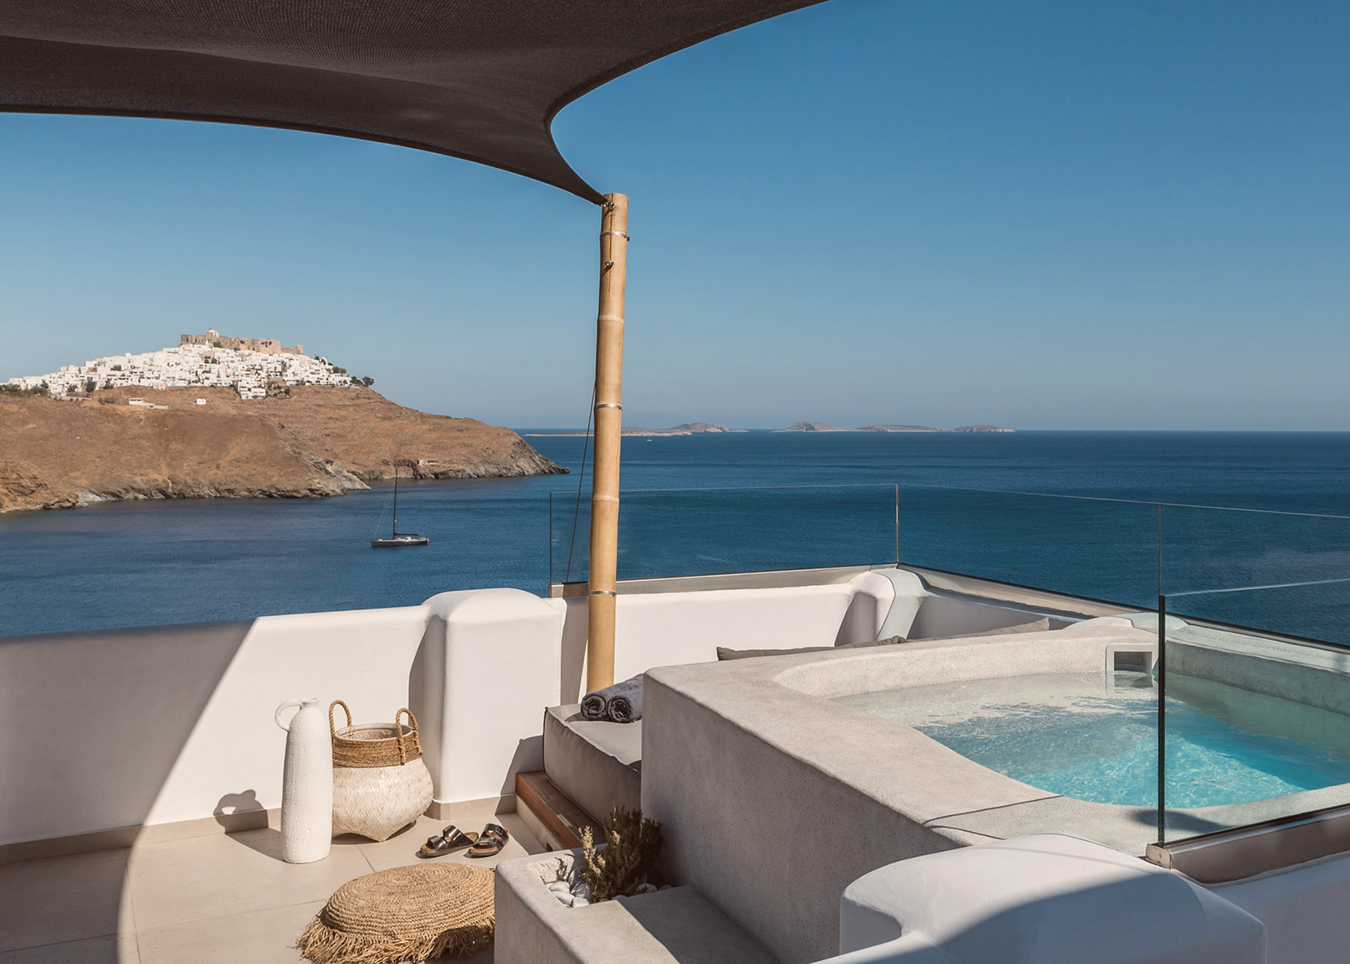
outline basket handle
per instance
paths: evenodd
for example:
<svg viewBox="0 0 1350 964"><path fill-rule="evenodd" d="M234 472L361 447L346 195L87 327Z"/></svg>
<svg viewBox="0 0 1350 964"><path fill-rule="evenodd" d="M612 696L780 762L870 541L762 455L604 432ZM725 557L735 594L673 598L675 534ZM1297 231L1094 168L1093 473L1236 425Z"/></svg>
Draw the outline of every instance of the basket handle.
<svg viewBox="0 0 1350 964"><path fill-rule="evenodd" d="M349 709L345 703L341 699L333 701L330 705L328 716L330 724L330 734L336 739L336 728L334 722L333 714L334 708L340 705L343 709L347 719L347 727L352 726L352 716Z"/></svg>
<svg viewBox="0 0 1350 964"><path fill-rule="evenodd" d="M411 710L405 707L400 709L395 717L395 727L399 750L401 764L407 764L406 753L406 749L399 728L399 720L405 713L410 721L411 735L415 741L418 739L418 724L416 719Z"/></svg>

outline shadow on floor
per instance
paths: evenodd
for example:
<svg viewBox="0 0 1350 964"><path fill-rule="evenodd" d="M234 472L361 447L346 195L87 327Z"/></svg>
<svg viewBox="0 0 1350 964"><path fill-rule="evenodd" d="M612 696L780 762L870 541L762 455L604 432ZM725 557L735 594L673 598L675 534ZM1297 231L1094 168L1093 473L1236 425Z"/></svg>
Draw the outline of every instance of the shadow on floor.
<svg viewBox="0 0 1350 964"><path fill-rule="evenodd" d="M121 964L138 961L129 905L125 895L130 850L116 850L0 865L0 915L5 923L0 929L0 961L60 961L75 964Z"/></svg>

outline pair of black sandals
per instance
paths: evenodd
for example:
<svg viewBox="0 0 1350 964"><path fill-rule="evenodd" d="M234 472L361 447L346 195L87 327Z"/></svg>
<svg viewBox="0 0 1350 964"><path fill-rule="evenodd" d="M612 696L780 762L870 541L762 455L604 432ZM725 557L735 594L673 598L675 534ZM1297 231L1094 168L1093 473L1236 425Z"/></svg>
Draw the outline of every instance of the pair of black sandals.
<svg viewBox="0 0 1350 964"><path fill-rule="evenodd" d="M438 835L431 836L416 854L422 858L440 857L465 848L465 856L473 858L493 857L501 851L509 839L509 832L503 827L494 823L488 823L480 834L465 833L453 825L448 826Z"/></svg>

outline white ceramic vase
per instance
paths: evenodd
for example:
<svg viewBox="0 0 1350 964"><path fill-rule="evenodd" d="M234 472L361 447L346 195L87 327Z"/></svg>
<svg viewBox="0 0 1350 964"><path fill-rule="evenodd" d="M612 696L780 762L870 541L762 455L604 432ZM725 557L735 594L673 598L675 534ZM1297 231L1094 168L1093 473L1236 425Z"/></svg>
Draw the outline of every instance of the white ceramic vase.
<svg viewBox="0 0 1350 964"><path fill-rule="evenodd" d="M326 716L317 699L285 701L275 712L275 721L287 733L286 742L280 827L283 860L293 863L308 863L326 858L331 848L333 782L331 734ZM283 722L283 713L292 708L299 708L288 723Z"/></svg>

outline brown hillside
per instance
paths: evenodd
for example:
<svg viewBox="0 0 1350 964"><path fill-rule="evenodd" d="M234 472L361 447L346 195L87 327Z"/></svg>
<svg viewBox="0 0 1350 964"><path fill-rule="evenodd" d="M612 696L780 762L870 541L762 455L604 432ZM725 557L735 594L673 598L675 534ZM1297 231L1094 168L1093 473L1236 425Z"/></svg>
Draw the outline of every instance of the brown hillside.
<svg viewBox="0 0 1350 964"><path fill-rule="evenodd" d="M107 499L226 497L326 497L365 487L365 481L391 477L397 460L405 477L452 478L537 475L566 471L540 455L512 431L473 420L430 415L397 405L371 390L296 385L288 397L243 401L231 389L111 390L95 392L95 398L113 401L64 401L0 394L0 511L70 506ZM168 408L149 409L126 404L132 396Z"/></svg>

